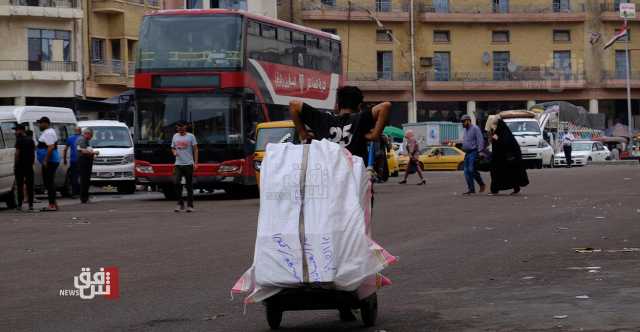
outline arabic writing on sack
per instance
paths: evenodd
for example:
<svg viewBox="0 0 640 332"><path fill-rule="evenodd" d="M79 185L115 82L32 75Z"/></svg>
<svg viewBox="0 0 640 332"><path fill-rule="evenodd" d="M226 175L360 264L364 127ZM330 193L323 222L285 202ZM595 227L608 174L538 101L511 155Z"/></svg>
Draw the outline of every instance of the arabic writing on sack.
<svg viewBox="0 0 640 332"><path fill-rule="evenodd" d="M302 279L298 272L296 268L298 265L298 261L290 245L286 242L282 233L278 233L273 235L272 234L272 239L276 245L276 249L285 265L291 273L296 280L302 282Z"/></svg>
<svg viewBox="0 0 640 332"><path fill-rule="evenodd" d="M305 184L305 199L328 199L329 195L328 181L329 179L329 173L327 169L323 168L321 164L317 164L308 169ZM284 179L280 186L276 186L275 190L280 190L267 192L265 197L269 200L285 200L300 201L302 197L300 191L300 180L301 164L293 164L291 172L284 176Z"/></svg>
<svg viewBox="0 0 640 332"><path fill-rule="evenodd" d="M92 273L90 268L84 267L79 275L74 276L74 289L61 289L59 293L60 296L77 296L84 300L88 300L93 299L97 296L105 296L106 298L113 299L118 297L118 272L117 268L99 268L97 272Z"/></svg>

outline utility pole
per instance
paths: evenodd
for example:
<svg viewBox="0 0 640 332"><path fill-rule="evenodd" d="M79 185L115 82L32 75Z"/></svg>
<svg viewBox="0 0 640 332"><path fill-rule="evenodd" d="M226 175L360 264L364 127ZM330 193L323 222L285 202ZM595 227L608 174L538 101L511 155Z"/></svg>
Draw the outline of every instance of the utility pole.
<svg viewBox="0 0 640 332"><path fill-rule="evenodd" d="M416 67L415 44L415 33L414 10L414 0L410 0L410 29L411 57L411 78L412 88L411 101L411 105L408 116L409 123L417 122L417 113L416 90Z"/></svg>
<svg viewBox="0 0 640 332"><path fill-rule="evenodd" d="M628 128L630 140L633 136L634 130L633 128L634 126L632 114L631 91L630 76L630 60L629 49L630 37L629 30L627 30L627 35L625 43L626 73L626 89L627 97L628 119ZM625 16L624 22L624 26L628 29L628 22Z"/></svg>

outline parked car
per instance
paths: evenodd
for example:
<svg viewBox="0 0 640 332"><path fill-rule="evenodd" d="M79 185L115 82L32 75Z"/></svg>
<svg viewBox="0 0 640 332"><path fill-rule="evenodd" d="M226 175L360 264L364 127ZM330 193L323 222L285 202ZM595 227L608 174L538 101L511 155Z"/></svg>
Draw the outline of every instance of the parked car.
<svg viewBox="0 0 640 332"><path fill-rule="evenodd" d="M588 164L593 161L602 161L610 159L610 150L600 142L594 141L574 141L572 144L572 152L571 154L573 166L583 166ZM555 153L554 165L557 167L567 166L564 152Z"/></svg>
<svg viewBox="0 0 640 332"><path fill-rule="evenodd" d="M426 171L445 170L462 170L465 154L464 152L456 147L450 146L431 146L421 150L419 158L419 164L422 170ZM400 157L400 165L402 170L406 170L408 163L409 157L405 155Z"/></svg>
<svg viewBox="0 0 640 332"><path fill-rule="evenodd" d="M113 186L117 188L119 193L130 194L135 193L136 187L134 155L134 148L133 141L128 126L124 123L116 121L104 120L95 120L93 121L79 121L78 126L84 129L89 127L93 132L93 137L91 141L91 146L100 153L94 160L91 177L91 184L95 186Z"/></svg>
<svg viewBox="0 0 640 332"><path fill-rule="evenodd" d="M24 124L28 130L33 131L34 141L39 137L40 131L36 121L46 115L51 121L51 126L56 132L58 136L58 149L61 157L66 146L66 141L68 137L74 133L77 122L73 109L43 106L0 106L0 126L7 131L17 123ZM61 163L56 172L55 179L55 184L57 188L63 196L67 196L71 194L69 190L70 184L68 173L68 167ZM37 161L34 166L34 185L36 192L42 192L44 189L42 178L42 167ZM15 135L11 129L11 135Z"/></svg>

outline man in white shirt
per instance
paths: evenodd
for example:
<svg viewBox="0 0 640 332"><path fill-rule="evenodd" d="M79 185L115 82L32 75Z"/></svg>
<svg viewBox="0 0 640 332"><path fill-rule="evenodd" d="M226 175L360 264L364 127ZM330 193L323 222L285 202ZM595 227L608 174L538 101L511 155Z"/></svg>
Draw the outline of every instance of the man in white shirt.
<svg viewBox="0 0 640 332"><path fill-rule="evenodd" d="M567 165L567 168L570 168L572 164L572 156L571 158L572 150L572 144L575 139L575 138L569 131L566 127L562 136L562 143L566 161Z"/></svg>
<svg viewBox="0 0 640 332"><path fill-rule="evenodd" d="M60 156L57 148L58 138L56 131L50 127L51 123L49 117L43 117L37 121L41 134L38 140L37 149L37 157L42 166L43 182L48 194L48 207L41 210L43 211L57 211L58 209L56 198L55 175L60 162Z"/></svg>

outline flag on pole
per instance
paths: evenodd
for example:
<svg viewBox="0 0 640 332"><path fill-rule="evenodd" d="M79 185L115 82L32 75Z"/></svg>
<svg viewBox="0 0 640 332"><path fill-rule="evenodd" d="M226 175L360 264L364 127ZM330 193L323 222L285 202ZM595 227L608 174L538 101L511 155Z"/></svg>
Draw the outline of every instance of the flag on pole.
<svg viewBox="0 0 640 332"><path fill-rule="evenodd" d="M622 28L619 30L617 32L610 41L609 41L604 45L604 49L606 49L613 45L615 42L627 36L628 34L628 26L627 22L625 22Z"/></svg>

